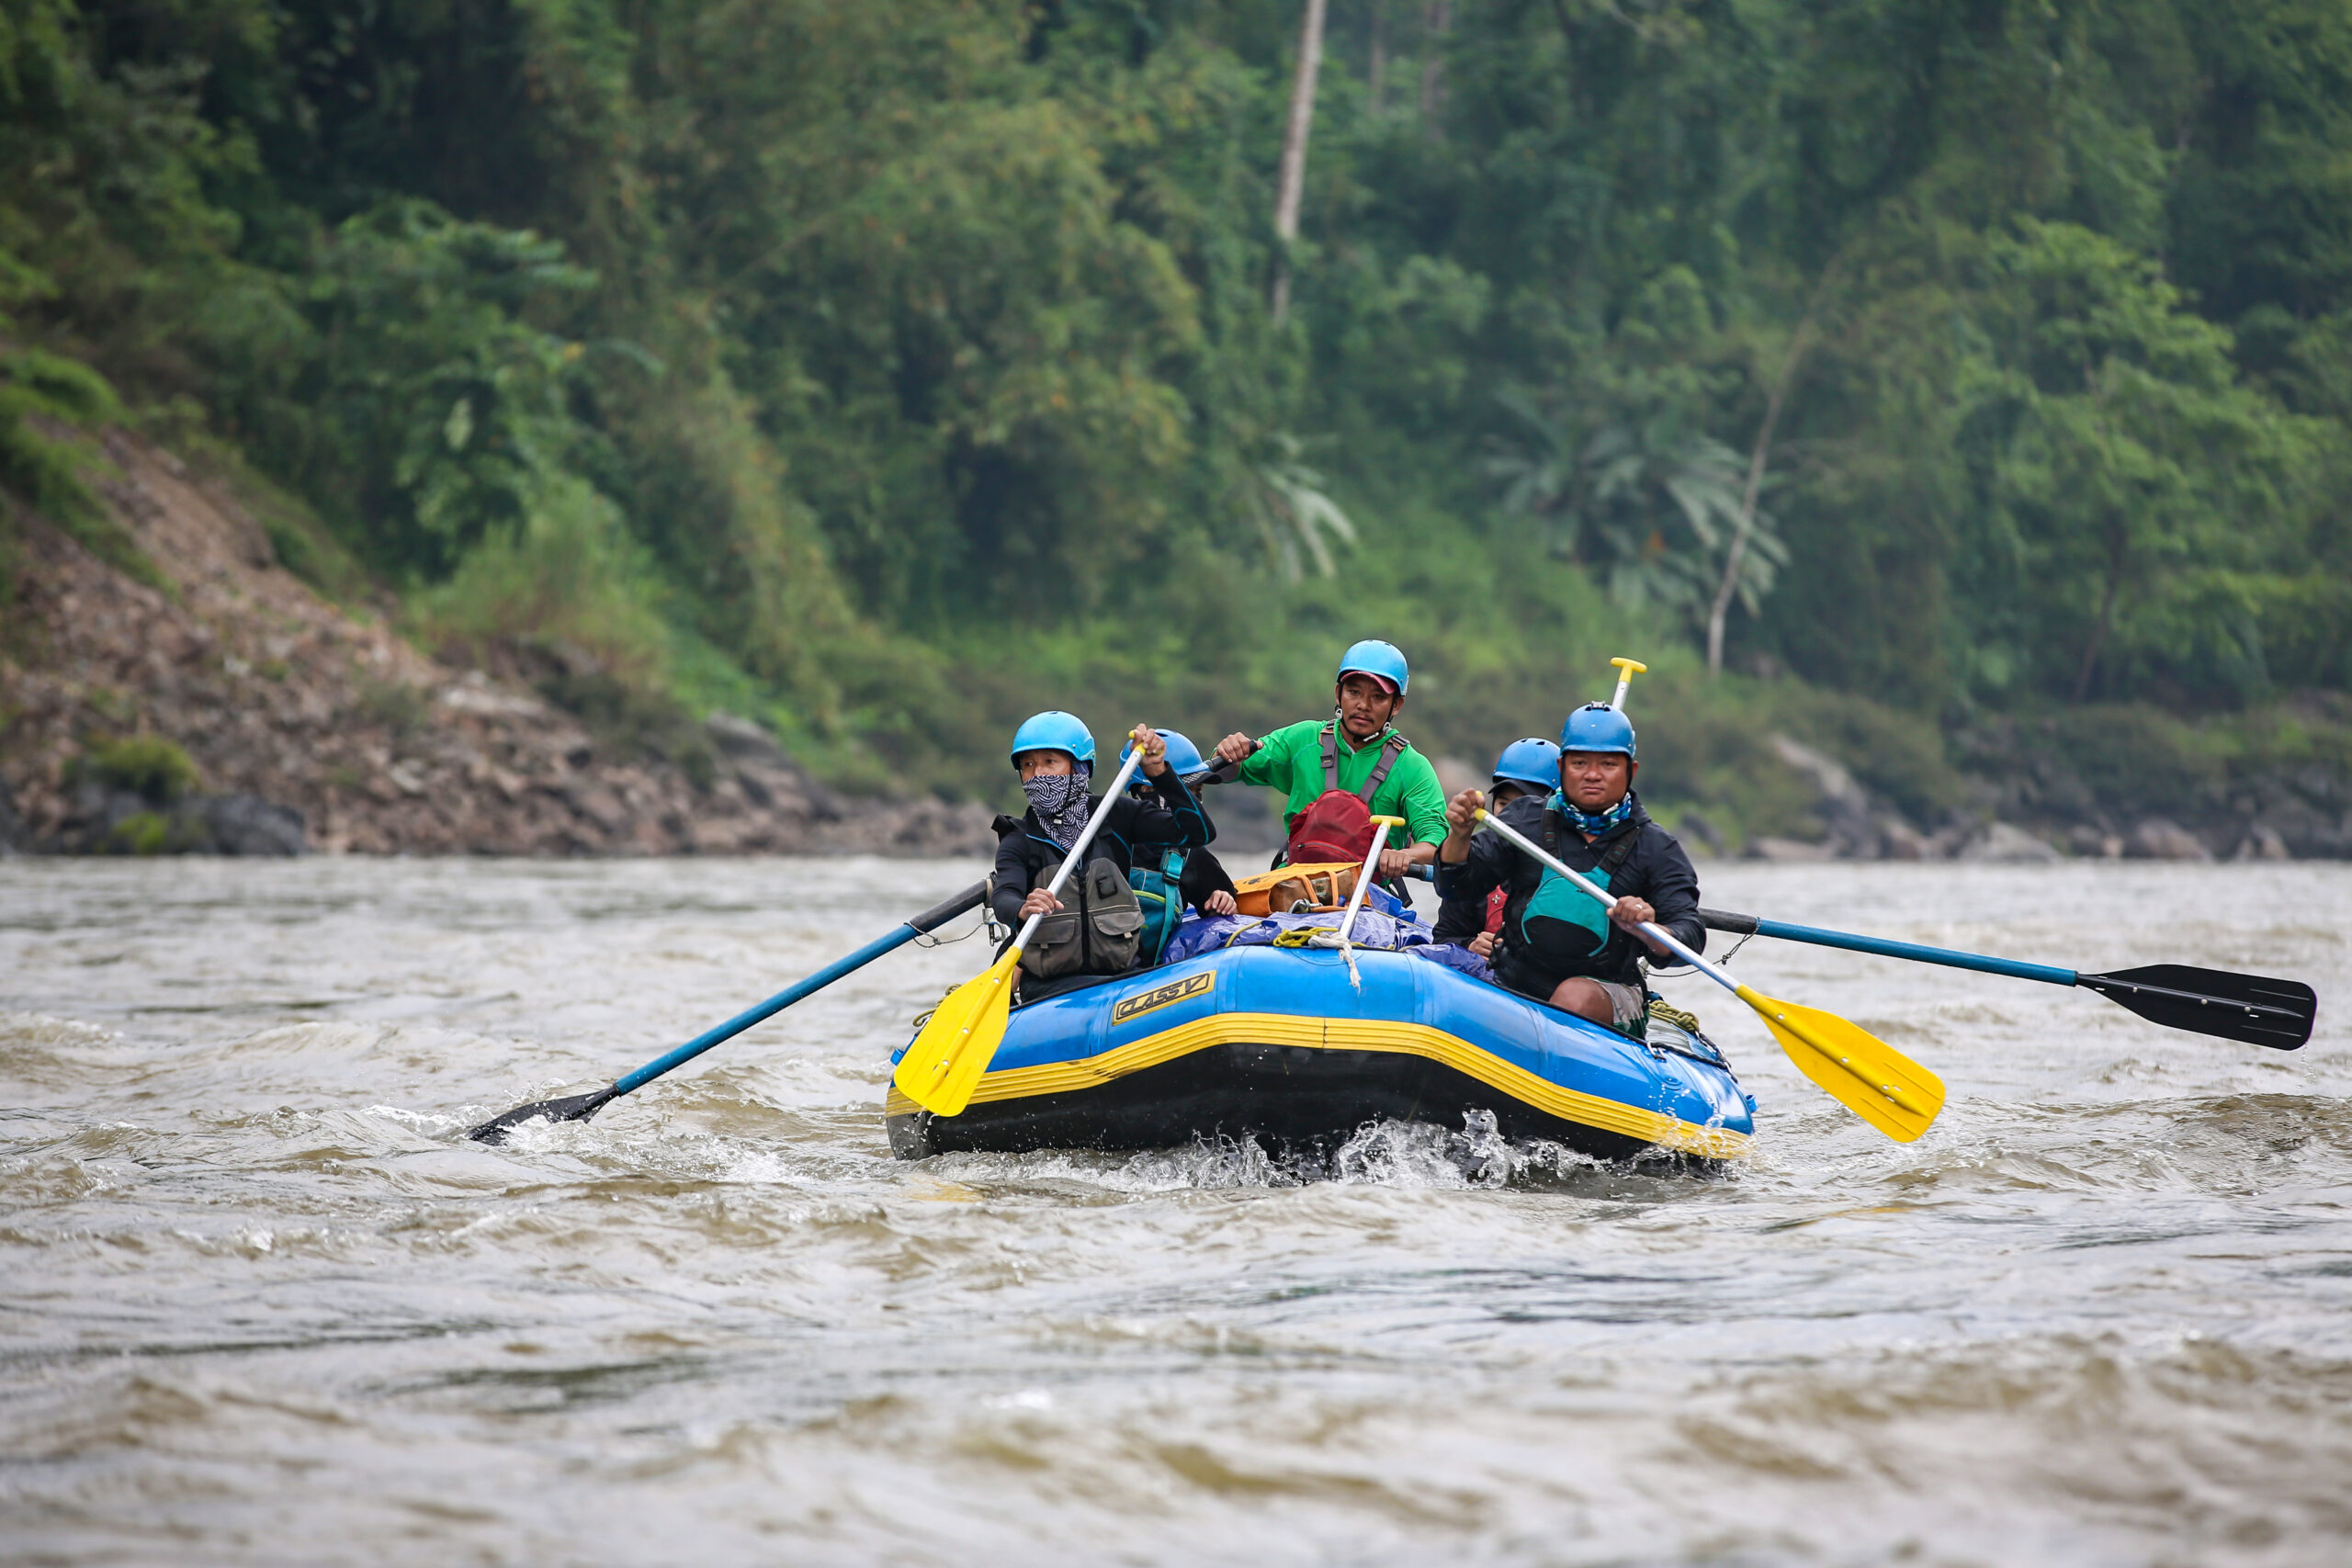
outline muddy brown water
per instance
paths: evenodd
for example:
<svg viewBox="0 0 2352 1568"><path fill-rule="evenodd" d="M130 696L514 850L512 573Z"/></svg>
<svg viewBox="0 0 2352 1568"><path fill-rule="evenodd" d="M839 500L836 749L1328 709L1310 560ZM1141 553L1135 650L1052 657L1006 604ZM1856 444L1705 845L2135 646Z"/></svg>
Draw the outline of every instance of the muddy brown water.
<svg viewBox="0 0 2352 1568"><path fill-rule="evenodd" d="M491 1151L460 1135L489 1112L624 1071L971 880L975 864L683 861L586 864L320 861L278 864L9 863L0 876L0 1555L18 1563L2340 1563L2352 1559L2352 876L2335 866L1707 866L1710 904L2095 969L2170 959L2305 977L2323 996L2319 1037L2294 1055L2159 1030L2088 994L1756 941L1734 967L1766 990L1845 1013L1944 1075L1951 1104L1921 1143L1891 1145L1805 1084L1738 1008L1687 978L1664 988L1702 1013L1762 1103L1755 1153L1718 1179L1497 1146L1460 1128L1370 1127L1314 1180L1244 1147L894 1161L878 1116L888 1054L922 1004L979 965L979 942L895 954L600 1116Z"/></svg>

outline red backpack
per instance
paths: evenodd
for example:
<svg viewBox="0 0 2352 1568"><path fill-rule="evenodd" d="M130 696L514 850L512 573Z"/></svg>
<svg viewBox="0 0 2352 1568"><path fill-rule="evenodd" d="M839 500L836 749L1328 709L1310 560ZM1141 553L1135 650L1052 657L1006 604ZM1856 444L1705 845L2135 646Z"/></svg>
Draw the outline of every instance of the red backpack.
<svg viewBox="0 0 2352 1568"><path fill-rule="evenodd" d="M1292 818L1283 858L1289 865L1331 863L1362 863L1371 849L1373 831L1370 803L1408 743L1393 730L1385 737L1381 755L1360 792L1351 792L1339 787L1335 721L1321 729L1320 744L1325 789L1308 807Z"/></svg>

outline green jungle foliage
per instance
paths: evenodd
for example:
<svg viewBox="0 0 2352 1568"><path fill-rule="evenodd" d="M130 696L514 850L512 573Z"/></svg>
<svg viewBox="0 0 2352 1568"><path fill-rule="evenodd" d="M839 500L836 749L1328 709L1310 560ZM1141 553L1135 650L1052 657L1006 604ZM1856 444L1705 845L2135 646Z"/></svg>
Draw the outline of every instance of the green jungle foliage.
<svg viewBox="0 0 2352 1568"><path fill-rule="evenodd" d="M1924 814L1958 799L1940 737L1986 716L2140 704L2194 716L2351 684L2352 6L2326 0L1351 0L1333 5L1295 244L1275 240L1274 187L1301 6L1289 0L0 0L0 484L56 515L83 515L71 432L116 412L199 429L307 514L287 553L347 595L354 561L444 654L518 667L648 747L711 705L758 714L836 779L999 793L1005 725L1047 703L1216 733L1317 712L1338 646L1384 634L1416 658L1408 731L1431 749L1480 758L1606 686L1606 657L1631 651L1660 670L1645 711L1687 728L1690 799L1730 798L1763 711L1878 769L1881 787ZM1722 600L1727 675L1703 677L1709 616Z"/></svg>
<svg viewBox="0 0 2352 1568"><path fill-rule="evenodd" d="M165 739L152 735L97 740L77 761L76 773L119 789L135 792L158 807L170 804L195 788L200 780L196 767L181 748Z"/></svg>

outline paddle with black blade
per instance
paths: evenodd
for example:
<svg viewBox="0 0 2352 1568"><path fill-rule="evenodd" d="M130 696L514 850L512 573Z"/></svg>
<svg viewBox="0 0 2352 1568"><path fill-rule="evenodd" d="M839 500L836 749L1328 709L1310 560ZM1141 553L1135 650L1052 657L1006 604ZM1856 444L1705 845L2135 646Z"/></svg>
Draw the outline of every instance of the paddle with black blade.
<svg viewBox="0 0 2352 1568"><path fill-rule="evenodd" d="M903 923L889 932L763 1001L597 1090L520 1106L470 1130L469 1138L492 1145L503 1144L514 1127L540 1117L551 1122L587 1120L605 1105L664 1075L711 1048L764 1021L860 967L978 906L988 895L989 884L985 879Z"/></svg>
<svg viewBox="0 0 2352 1568"><path fill-rule="evenodd" d="M1654 922L1644 921L1634 929L1752 1007L1803 1074L1888 1137L1904 1143L1917 1139L1930 1125L1945 1101L1945 1089L1937 1076L1848 1021L1829 1013L1766 997L1741 984ZM1483 807L1476 815L1501 836L1580 889L1611 911L1619 900Z"/></svg>
<svg viewBox="0 0 2352 1568"><path fill-rule="evenodd" d="M2315 1022L2316 993L2301 982L2180 964L2154 964L2109 974L2083 974L2072 970L1702 908L1698 916L1708 928L1735 934L1757 935L2091 990L2163 1026L2283 1050L2297 1050L2308 1041Z"/></svg>

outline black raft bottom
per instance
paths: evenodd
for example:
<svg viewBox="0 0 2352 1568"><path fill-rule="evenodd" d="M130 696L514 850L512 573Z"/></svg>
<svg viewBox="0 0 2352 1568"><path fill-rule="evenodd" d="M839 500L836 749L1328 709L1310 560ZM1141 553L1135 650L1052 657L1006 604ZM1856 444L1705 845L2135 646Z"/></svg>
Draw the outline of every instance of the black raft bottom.
<svg viewBox="0 0 2352 1568"><path fill-rule="evenodd" d="M1202 1049L1093 1088L972 1104L960 1115L945 1119L924 1110L887 1118L892 1152L909 1160L955 1151L1017 1153L1053 1147L1130 1151L1177 1146L1208 1134L1253 1139L1273 1145L1327 1145L1350 1137L1365 1123L1381 1120L1421 1121L1459 1130L1467 1111L1490 1111L1503 1137L1516 1141L1549 1140L1600 1160L1627 1159L1648 1145L1638 1139L1553 1116L1449 1066L1408 1054L1231 1043Z"/></svg>

